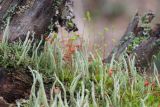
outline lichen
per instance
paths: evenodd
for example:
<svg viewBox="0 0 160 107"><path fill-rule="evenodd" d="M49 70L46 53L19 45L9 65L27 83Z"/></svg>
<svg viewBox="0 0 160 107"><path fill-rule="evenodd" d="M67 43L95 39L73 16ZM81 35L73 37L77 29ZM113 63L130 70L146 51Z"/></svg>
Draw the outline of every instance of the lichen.
<svg viewBox="0 0 160 107"><path fill-rule="evenodd" d="M25 4L26 5L18 6L18 8L16 12L18 14L24 13L25 11L26 10L33 6L33 5L35 1L36 0L27 0Z"/></svg>
<svg viewBox="0 0 160 107"><path fill-rule="evenodd" d="M72 2L69 0L53 0L52 8L55 12L55 15L54 16L49 19L51 19L50 22L51 22L49 26L48 27L48 31L46 32L51 32L53 31L58 32L58 27L60 26L65 28L68 32L73 31L74 31L78 30L74 22L73 21L74 17L75 18L72 10L73 2ZM17 1L15 5L15 3L11 4L11 5L8 9L4 16L3 17L2 21L3 23L3 27L1 26L2 27L1 30L3 30L5 28L6 24L6 19L9 17L11 17L11 21L12 21L12 17L15 15L19 15L24 13L26 10L31 8L34 4L35 0L28 0L25 2L23 2L23 0L21 1Z"/></svg>

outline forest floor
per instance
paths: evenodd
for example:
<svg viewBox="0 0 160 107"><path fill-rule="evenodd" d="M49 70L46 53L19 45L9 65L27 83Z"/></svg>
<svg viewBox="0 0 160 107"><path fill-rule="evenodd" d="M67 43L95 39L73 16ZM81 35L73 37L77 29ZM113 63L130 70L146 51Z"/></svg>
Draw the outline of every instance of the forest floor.
<svg viewBox="0 0 160 107"><path fill-rule="evenodd" d="M6 102L13 103L17 103L12 106L25 107L90 107L140 107L138 106L147 107L160 107L160 83L158 71L155 65L151 76L145 74L140 73L136 68L135 63L135 59L130 57L126 54L121 55L118 61L114 60L114 56L109 64L102 63L102 54L97 51L96 56L88 52L85 45L78 45L73 44L75 40L76 36L74 38L70 38L67 42L60 41L56 34L53 33L53 38L48 38L44 41L36 42L33 43L33 39L26 38L24 42L20 41L15 43L8 43L4 38L0 44L0 66L5 70L1 70L0 76L4 76L8 70L7 77L0 78L0 88L0 94ZM4 100L1 101L4 105ZM13 76L14 73L18 74ZM11 104L5 103L7 105Z"/></svg>

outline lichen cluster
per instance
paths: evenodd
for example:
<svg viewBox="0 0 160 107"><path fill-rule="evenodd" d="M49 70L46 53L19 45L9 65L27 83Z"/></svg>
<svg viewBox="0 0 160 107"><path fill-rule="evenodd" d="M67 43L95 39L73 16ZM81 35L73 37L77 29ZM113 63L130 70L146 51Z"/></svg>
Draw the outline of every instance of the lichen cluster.
<svg viewBox="0 0 160 107"><path fill-rule="evenodd" d="M54 24L56 25L53 25L56 29L58 32L57 27L58 26L65 27L65 28L68 32L72 31L76 31L78 30L74 22L73 21L73 20L75 17L72 10L73 4L73 2L69 0L52 0L54 1L53 5L53 9L56 10L56 13L54 17L54 21L56 18L56 20Z"/></svg>
<svg viewBox="0 0 160 107"><path fill-rule="evenodd" d="M18 6L17 12L16 10L16 14L24 13L25 11L26 10L33 6L33 5L35 1L36 0L27 0L25 4L26 5Z"/></svg>

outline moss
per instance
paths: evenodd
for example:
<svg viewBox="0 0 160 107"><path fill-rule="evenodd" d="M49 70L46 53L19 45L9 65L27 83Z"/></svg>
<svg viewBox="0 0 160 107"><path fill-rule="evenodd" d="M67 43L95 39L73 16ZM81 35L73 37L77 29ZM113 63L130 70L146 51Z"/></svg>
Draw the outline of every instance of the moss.
<svg viewBox="0 0 160 107"><path fill-rule="evenodd" d="M18 45L16 44L12 45L14 44L10 44L7 46L2 46L1 42L0 44L0 66L2 66L6 68L27 68L28 65L32 65L30 66L34 65L33 62L32 62L30 57L28 56L20 63L22 64L17 65L18 62L23 51L22 47L18 47Z"/></svg>
<svg viewBox="0 0 160 107"><path fill-rule="evenodd" d="M134 52L133 51L136 47L140 45L140 43L143 43L141 42L145 40L149 37L143 36L139 36L141 37L136 37L128 47L127 50L128 53Z"/></svg>

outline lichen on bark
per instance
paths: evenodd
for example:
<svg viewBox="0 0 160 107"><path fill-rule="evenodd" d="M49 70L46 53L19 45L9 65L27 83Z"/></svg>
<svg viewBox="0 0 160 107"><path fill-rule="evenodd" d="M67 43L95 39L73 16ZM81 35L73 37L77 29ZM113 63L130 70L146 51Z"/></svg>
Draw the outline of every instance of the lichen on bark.
<svg viewBox="0 0 160 107"><path fill-rule="evenodd" d="M10 31L14 39L21 36L25 37L24 35L29 31L34 32L39 35L44 34L47 32L53 31L58 32L58 27L60 26L65 28L68 32L77 30L77 28L73 21L74 17L72 10L72 2L69 0L14 0L16 1L10 0L4 0L0 2L0 6L3 8L0 11L0 23L1 27L0 36L2 36L2 32L5 27L6 18L11 17L10 27Z"/></svg>

